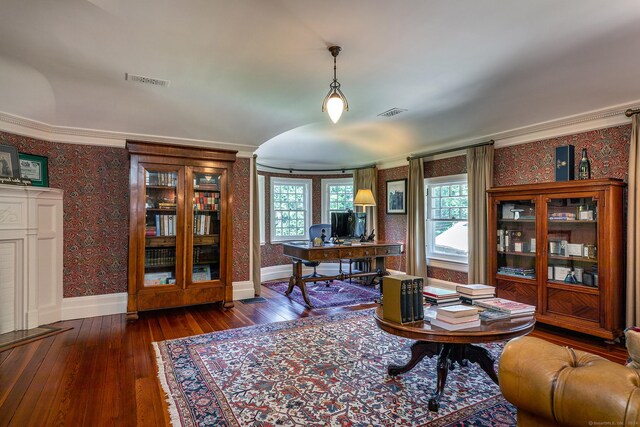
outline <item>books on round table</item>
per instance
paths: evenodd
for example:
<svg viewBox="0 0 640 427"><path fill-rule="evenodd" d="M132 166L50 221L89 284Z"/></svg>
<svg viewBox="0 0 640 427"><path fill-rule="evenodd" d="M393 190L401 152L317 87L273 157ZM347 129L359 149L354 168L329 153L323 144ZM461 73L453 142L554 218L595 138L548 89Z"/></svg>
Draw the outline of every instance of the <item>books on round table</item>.
<svg viewBox="0 0 640 427"><path fill-rule="evenodd" d="M490 299L475 300L473 304L483 308L505 312L511 315L523 315L535 313L536 308L535 306L522 303L501 298L488 298Z"/></svg>
<svg viewBox="0 0 640 427"><path fill-rule="evenodd" d="M447 330L458 330L472 328L480 326L480 320L477 307L466 305L458 304L453 306L438 307L436 310L436 317L430 321L431 324Z"/></svg>
<svg viewBox="0 0 640 427"><path fill-rule="evenodd" d="M478 296L495 295L495 287L487 285L481 284L462 284L456 286L456 291L462 295L460 296Z"/></svg>

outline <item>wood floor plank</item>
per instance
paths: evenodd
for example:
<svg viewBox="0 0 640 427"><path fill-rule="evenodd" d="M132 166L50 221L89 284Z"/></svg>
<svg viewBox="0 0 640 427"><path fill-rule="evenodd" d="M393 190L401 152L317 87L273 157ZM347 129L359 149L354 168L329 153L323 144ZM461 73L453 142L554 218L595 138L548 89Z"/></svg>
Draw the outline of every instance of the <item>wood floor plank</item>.
<svg viewBox="0 0 640 427"><path fill-rule="evenodd" d="M75 341L78 331L72 329L53 336L53 342L46 356L35 375L32 382L20 404L16 410L11 424L17 426L42 425L43 420L47 417L51 404L52 398L55 394L58 385L61 379L61 374L64 367L64 363L71 348L71 344Z"/></svg>
<svg viewBox="0 0 640 427"><path fill-rule="evenodd" d="M247 304L236 301L234 309L224 310L217 304L141 313L138 322L127 322L124 314L61 322L55 325L59 327L71 326L72 330L0 353L0 425L30 426L53 425L80 426L84 425L153 426L169 426L170 422L165 396L158 380L156 358L152 342L253 325L356 310L376 306L372 304L311 310L264 287L261 293L266 302ZM607 346L601 341L571 335L567 332L537 328L533 334L549 341L596 353L623 364L627 351L621 346Z"/></svg>
<svg viewBox="0 0 640 427"><path fill-rule="evenodd" d="M12 390L15 392L9 394L5 397L0 397L0 412L12 414L10 421L15 417L17 409L30 389L30 387L37 387L33 380L40 367L44 361L47 353L55 338L54 335L38 341L38 344L32 352L27 352L26 356L26 360L21 363L18 370L15 372L20 374L14 377Z"/></svg>

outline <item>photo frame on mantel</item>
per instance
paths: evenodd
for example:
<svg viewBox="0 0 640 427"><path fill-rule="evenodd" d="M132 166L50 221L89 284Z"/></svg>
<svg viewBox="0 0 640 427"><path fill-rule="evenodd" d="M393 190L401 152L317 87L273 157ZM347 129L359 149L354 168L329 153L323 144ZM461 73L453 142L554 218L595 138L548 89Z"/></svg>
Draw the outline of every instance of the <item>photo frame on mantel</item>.
<svg viewBox="0 0 640 427"><path fill-rule="evenodd" d="M406 205L407 199L406 195L407 179L401 179L397 180L390 180L386 181L386 214L406 214Z"/></svg>
<svg viewBox="0 0 640 427"><path fill-rule="evenodd" d="M0 140L0 178L20 178L20 174L18 152L16 148L12 146L6 145L2 145Z"/></svg>
<svg viewBox="0 0 640 427"><path fill-rule="evenodd" d="M24 153L19 153L20 173L20 177L30 179L33 186L45 187L49 187L48 170L48 158L44 156L35 155Z"/></svg>

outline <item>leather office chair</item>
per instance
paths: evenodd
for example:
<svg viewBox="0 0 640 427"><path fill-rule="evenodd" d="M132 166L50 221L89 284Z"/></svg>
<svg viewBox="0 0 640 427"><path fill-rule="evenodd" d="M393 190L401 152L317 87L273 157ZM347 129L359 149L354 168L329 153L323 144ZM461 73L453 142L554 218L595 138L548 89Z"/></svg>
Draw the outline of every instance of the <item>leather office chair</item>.
<svg viewBox="0 0 640 427"><path fill-rule="evenodd" d="M331 229L331 224L313 224L309 229L309 237L311 242L316 238L322 236L322 230L326 231L325 232L325 241L329 238ZM318 278L318 281L320 281L322 277L326 276L317 273L316 269L320 262L318 261L311 261L303 260L303 265L309 267L313 267L314 270L313 273L302 277L305 278Z"/></svg>

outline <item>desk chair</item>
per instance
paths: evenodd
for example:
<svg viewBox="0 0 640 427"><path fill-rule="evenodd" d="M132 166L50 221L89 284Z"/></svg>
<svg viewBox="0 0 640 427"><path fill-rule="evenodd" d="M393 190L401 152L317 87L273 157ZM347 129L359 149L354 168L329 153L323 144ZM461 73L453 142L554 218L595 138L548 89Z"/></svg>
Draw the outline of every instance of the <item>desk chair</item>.
<svg viewBox="0 0 640 427"><path fill-rule="evenodd" d="M331 230L331 224L313 224L309 229L309 237L311 242L317 237L321 237L322 231L324 228L325 232L325 240L329 238ZM318 278L318 281L320 281L322 277L326 276L317 273L316 269L320 262L318 261L309 261L303 260L303 265L309 267L313 267L314 270L313 273L302 277L305 278Z"/></svg>

